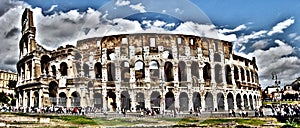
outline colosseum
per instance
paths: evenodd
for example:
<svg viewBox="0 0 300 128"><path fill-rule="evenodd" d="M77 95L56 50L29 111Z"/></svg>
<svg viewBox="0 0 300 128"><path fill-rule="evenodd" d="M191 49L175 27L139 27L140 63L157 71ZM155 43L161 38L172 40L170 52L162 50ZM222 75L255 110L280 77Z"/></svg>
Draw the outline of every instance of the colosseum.
<svg viewBox="0 0 300 128"><path fill-rule="evenodd" d="M18 75L18 105L25 107L33 107L56 106L74 107L78 106L85 107L95 107L108 112L112 112L124 109L135 112L145 109L155 109L161 112L176 110L183 112L192 110L213 111L225 111L231 109L244 109L251 110L261 105L261 86L258 79L258 70L255 59L250 60L246 58L233 54L232 42L190 35L176 34L141 33L129 34L112 35L79 40L76 46L68 45L52 51L47 50L37 43L35 39L36 29L34 26L32 12L27 8L23 14L21 19L22 27L22 37L19 43L19 47L20 53L17 65Z"/></svg>

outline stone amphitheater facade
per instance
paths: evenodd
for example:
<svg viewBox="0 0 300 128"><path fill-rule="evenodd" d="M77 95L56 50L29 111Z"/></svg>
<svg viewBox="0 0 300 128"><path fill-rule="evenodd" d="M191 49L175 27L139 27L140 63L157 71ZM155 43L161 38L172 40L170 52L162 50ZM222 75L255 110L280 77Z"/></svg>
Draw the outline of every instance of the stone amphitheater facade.
<svg viewBox="0 0 300 128"><path fill-rule="evenodd" d="M232 43L220 40L190 35L174 34L143 33L114 35L108 36L91 38L78 41L76 46L69 45L50 51L45 49L35 41L35 29L32 17L32 12L27 8L22 15L22 37L19 43L20 56L17 66L19 76L17 90L19 106L28 107L58 106L75 107L96 107L102 110L111 112L123 109L134 111L138 111L146 108L150 109L153 108L161 112L174 110L183 111L197 110L208 111L225 111L231 109L253 109L261 105L261 88L258 78L258 70L255 59L250 60L246 58L233 54Z"/></svg>

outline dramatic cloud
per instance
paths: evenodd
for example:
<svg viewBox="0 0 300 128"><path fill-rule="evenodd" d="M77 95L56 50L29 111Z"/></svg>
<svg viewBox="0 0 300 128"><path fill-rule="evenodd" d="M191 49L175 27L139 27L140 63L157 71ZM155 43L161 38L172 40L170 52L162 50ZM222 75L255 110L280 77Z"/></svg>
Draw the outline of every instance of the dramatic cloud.
<svg viewBox="0 0 300 128"><path fill-rule="evenodd" d="M57 5L52 5L49 10L48 10L44 12L48 13L52 11L57 7L59 6Z"/></svg>
<svg viewBox="0 0 300 128"><path fill-rule="evenodd" d="M254 43L251 47L255 49L256 50L265 48L270 40L264 39L266 40L260 40Z"/></svg>
<svg viewBox="0 0 300 128"><path fill-rule="evenodd" d="M117 0L115 4L117 6L126 6L130 4L130 1L128 0Z"/></svg>
<svg viewBox="0 0 300 128"><path fill-rule="evenodd" d="M267 35L270 36L276 33L283 33L283 30L287 28L291 25L294 24L295 20L293 17L290 18L284 21L279 23L275 26L273 27L271 31L269 31Z"/></svg>
<svg viewBox="0 0 300 128"><path fill-rule="evenodd" d="M278 45L270 48L266 50L256 50L248 54L242 53L235 53L242 56L245 56L250 59L253 57L256 57L256 59L258 66L260 79L260 83L264 86L268 86L273 84L274 83L271 79L271 73L275 71L278 75L279 81L280 79L283 84L289 84L298 77L300 76L299 69L300 71L300 59L297 57L292 55L295 51L295 49L290 45L280 40L275 40L274 42Z"/></svg>
<svg viewBox="0 0 300 128"><path fill-rule="evenodd" d="M256 39L261 38L266 36L264 35L268 32L265 30L261 30L257 32L254 32L248 35L240 36L237 41L237 42L242 43L246 43L250 40L252 39Z"/></svg>
<svg viewBox="0 0 300 128"><path fill-rule="evenodd" d="M240 31L246 29L247 27L247 26L243 24L241 25L240 25L237 27L233 29L229 29L225 28L218 30L220 33L230 33Z"/></svg>
<svg viewBox="0 0 300 128"><path fill-rule="evenodd" d="M139 3L135 5L132 5L128 6L134 10L136 10L142 13L145 13L146 12L145 7L141 4L143 3Z"/></svg>

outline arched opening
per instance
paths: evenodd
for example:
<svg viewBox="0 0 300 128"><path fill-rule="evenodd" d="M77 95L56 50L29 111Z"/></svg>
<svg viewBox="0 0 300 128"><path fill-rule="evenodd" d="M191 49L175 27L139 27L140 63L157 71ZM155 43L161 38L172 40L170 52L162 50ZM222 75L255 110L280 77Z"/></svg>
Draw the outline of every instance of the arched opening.
<svg viewBox="0 0 300 128"><path fill-rule="evenodd" d="M68 66L66 62L62 62L60 65L60 70L61 76L67 76L68 74Z"/></svg>
<svg viewBox="0 0 300 128"><path fill-rule="evenodd" d="M251 93L249 96L250 108L252 110L254 110L253 101Z"/></svg>
<svg viewBox="0 0 300 128"><path fill-rule="evenodd" d="M244 107L245 109L249 109L248 102L248 98L246 94L244 94L243 97L244 103Z"/></svg>
<svg viewBox="0 0 300 128"><path fill-rule="evenodd" d="M224 96L223 93L218 93L217 96L218 110L225 110L224 100Z"/></svg>
<svg viewBox="0 0 300 128"><path fill-rule="evenodd" d="M120 66L121 66L121 80L124 82L129 82L130 78L130 63L127 61L123 61Z"/></svg>
<svg viewBox="0 0 300 128"><path fill-rule="evenodd" d="M227 84L232 84L232 78L231 69L229 65L226 65L225 68L226 80Z"/></svg>
<svg viewBox="0 0 300 128"><path fill-rule="evenodd" d="M174 74L173 69L173 64L171 62L167 61L167 63L166 61L164 67L165 79L166 82L174 81L174 76L173 72Z"/></svg>
<svg viewBox="0 0 300 128"><path fill-rule="evenodd" d="M204 67L203 70L203 77L206 85L209 85L211 80L211 68L210 64L206 62Z"/></svg>
<svg viewBox="0 0 300 128"><path fill-rule="evenodd" d="M250 82L250 74L249 70L246 70L247 83L248 82Z"/></svg>
<svg viewBox="0 0 300 128"><path fill-rule="evenodd" d="M220 54L216 53L214 55L214 61L217 62L221 62L221 58Z"/></svg>
<svg viewBox="0 0 300 128"><path fill-rule="evenodd" d="M239 80L239 72L237 66L234 66L234 78L236 81Z"/></svg>
<svg viewBox="0 0 300 128"><path fill-rule="evenodd" d="M256 108L257 104L257 98L254 94L253 98L254 97L253 107Z"/></svg>
<svg viewBox="0 0 300 128"><path fill-rule="evenodd" d="M160 107L161 97L160 93L157 91L153 91L151 95L151 99L150 104L151 102L151 108L159 108Z"/></svg>
<svg viewBox="0 0 300 128"><path fill-rule="evenodd" d="M149 65L150 73L150 77L152 81L155 81L159 79L159 63L155 60L151 60L153 61L150 61Z"/></svg>
<svg viewBox="0 0 300 128"><path fill-rule="evenodd" d="M111 112L116 110L117 107L116 102L116 97L115 93L111 90L110 89L107 93L107 98L108 108L109 110L107 111L111 111Z"/></svg>
<svg viewBox="0 0 300 128"><path fill-rule="evenodd" d="M242 103L241 105L242 101L241 96L240 94L237 94L236 97L237 108L240 109L242 109Z"/></svg>
<svg viewBox="0 0 300 128"><path fill-rule="evenodd" d="M245 73L243 68L242 67L240 68L241 72L241 79L244 83L245 79Z"/></svg>
<svg viewBox="0 0 300 128"><path fill-rule="evenodd" d="M205 110L208 111L213 111L214 107L213 102L213 96L211 92L207 92L205 95Z"/></svg>
<svg viewBox="0 0 300 128"><path fill-rule="evenodd" d="M135 65L135 76L136 80L138 80L144 78L145 78L144 64L142 60L141 62L140 60L136 62Z"/></svg>
<svg viewBox="0 0 300 128"><path fill-rule="evenodd" d="M46 75L49 75L49 70L50 60L51 60L49 56L47 55L43 55L41 58L41 62L40 60L41 66L41 70L42 74L46 73Z"/></svg>
<svg viewBox="0 0 300 128"><path fill-rule="evenodd" d="M53 81L49 83L49 89L48 87L50 101L52 105L55 105L53 106L57 105L57 100L56 99L58 91L58 84L55 82Z"/></svg>
<svg viewBox="0 0 300 128"><path fill-rule="evenodd" d="M137 103L138 103L136 107L137 110L144 110L145 108L145 98L143 93L139 92L138 94L137 92L136 99Z"/></svg>
<svg viewBox="0 0 300 128"><path fill-rule="evenodd" d="M220 84L221 82L222 84L222 69L220 65L218 64L216 64L215 67L215 77L216 83Z"/></svg>
<svg viewBox="0 0 300 128"><path fill-rule="evenodd" d="M234 109L234 98L232 93L230 91L227 96L227 102L229 111L230 109Z"/></svg>
<svg viewBox="0 0 300 128"><path fill-rule="evenodd" d="M34 107L38 107L39 103L39 94L36 90L34 93Z"/></svg>
<svg viewBox="0 0 300 128"><path fill-rule="evenodd" d="M189 101L187 93L183 92L181 92L179 96L179 99L180 109L178 110L183 111L187 111L189 110L188 106L189 108L188 103L189 105L188 101Z"/></svg>
<svg viewBox="0 0 300 128"><path fill-rule="evenodd" d="M100 109L103 107L103 102L101 93L95 93L94 95L94 99L95 103L94 101L94 107Z"/></svg>
<svg viewBox="0 0 300 128"><path fill-rule="evenodd" d="M53 65L50 67L52 68L52 72L53 76L56 76L56 67L57 66Z"/></svg>
<svg viewBox="0 0 300 128"><path fill-rule="evenodd" d="M199 79L199 66L197 62L193 61L192 62L191 67L191 71L192 77L197 77L195 78Z"/></svg>
<svg viewBox="0 0 300 128"><path fill-rule="evenodd" d="M181 61L179 61L178 68L178 80L181 81L187 81L187 75L186 66L185 62Z"/></svg>
<svg viewBox="0 0 300 128"><path fill-rule="evenodd" d="M81 70L81 66L79 62L77 62L75 63L77 74L79 74Z"/></svg>
<svg viewBox="0 0 300 128"><path fill-rule="evenodd" d="M249 82L254 82L255 80L254 79L254 75L252 70L250 71L251 75L250 73L251 77L251 81Z"/></svg>
<svg viewBox="0 0 300 128"><path fill-rule="evenodd" d="M108 81L114 81L115 79L115 73L116 75L115 70L115 64L113 63L108 63L107 66L107 75L108 73L107 78L108 76Z"/></svg>
<svg viewBox="0 0 300 128"><path fill-rule="evenodd" d="M76 60L80 60L82 57L80 53L78 52L76 52L74 56L75 61Z"/></svg>
<svg viewBox="0 0 300 128"><path fill-rule="evenodd" d="M174 94L170 91L166 93L165 98L165 109L168 110L174 110L174 103L175 101Z"/></svg>
<svg viewBox="0 0 300 128"><path fill-rule="evenodd" d="M130 105L131 101L130 96L128 92L129 91L122 91L121 94L121 109L130 110L131 106L131 103Z"/></svg>
<svg viewBox="0 0 300 128"><path fill-rule="evenodd" d="M60 92L62 93L59 93L59 101L58 105L61 106L66 106L66 102L67 98L66 94L64 92Z"/></svg>
<svg viewBox="0 0 300 128"><path fill-rule="evenodd" d="M76 106L79 107L80 105L80 94L76 91L74 91L71 95L71 106L75 106L74 107Z"/></svg>
<svg viewBox="0 0 300 128"><path fill-rule="evenodd" d="M94 66L95 78L97 79L101 79L102 77L102 67L101 63L97 62Z"/></svg>
<svg viewBox="0 0 300 128"><path fill-rule="evenodd" d="M89 77L89 65L85 64L83 66L84 75L85 77Z"/></svg>
<svg viewBox="0 0 300 128"><path fill-rule="evenodd" d="M93 84L90 80L88 83L88 89L93 89L94 85Z"/></svg>
<svg viewBox="0 0 300 128"><path fill-rule="evenodd" d="M194 111L199 111L201 106L201 97L199 93L198 92L194 92L193 95L193 107Z"/></svg>

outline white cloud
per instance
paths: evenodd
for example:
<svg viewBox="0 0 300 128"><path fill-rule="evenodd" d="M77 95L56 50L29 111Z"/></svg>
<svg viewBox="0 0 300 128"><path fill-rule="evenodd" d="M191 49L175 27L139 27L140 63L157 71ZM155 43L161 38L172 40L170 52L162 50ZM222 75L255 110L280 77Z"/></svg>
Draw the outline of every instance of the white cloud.
<svg viewBox="0 0 300 128"><path fill-rule="evenodd" d="M267 35L270 36L276 33L283 33L283 30L287 28L295 22L295 19L292 17L288 19L279 23L273 27L271 31L269 31Z"/></svg>
<svg viewBox="0 0 300 128"><path fill-rule="evenodd" d="M134 10L136 10L142 13L145 13L146 12L145 7L141 4L143 3L139 3L135 5L132 5L128 6Z"/></svg>
<svg viewBox="0 0 300 128"><path fill-rule="evenodd" d="M233 29L229 29L225 28L218 30L220 33L230 33L240 31L246 29L247 27L247 26L243 24L241 25L240 25L237 27Z"/></svg>
<svg viewBox="0 0 300 128"><path fill-rule="evenodd" d="M177 13L181 14L185 11L178 8L174 8L176 9L174 11Z"/></svg>
<svg viewBox="0 0 300 128"><path fill-rule="evenodd" d="M48 10L44 12L48 13L52 11L57 7L59 6L57 5L52 5L49 10Z"/></svg>
<svg viewBox="0 0 300 128"><path fill-rule="evenodd" d="M292 33L288 35L289 38L293 38L297 36L297 33Z"/></svg>
<svg viewBox="0 0 300 128"><path fill-rule="evenodd" d="M261 30L257 32L254 32L248 35L240 36L237 40L238 43L246 43L251 39L257 39L263 37L265 37L265 34L268 32L265 30Z"/></svg>
<svg viewBox="0 0 300 128"><path fill-rule="evenodd" d="M153 25L157 27L161 27L165 25L166 23L163 21L155 20L157 21L154 21Z"/></svg>
<svg viewBox="0 0 300 128"><path fill-rule="evenodd" d="M126 6L130 4L130 1L128 0L117 0L115 4L117 6Z"/></svg>
<svg viewBox="0 0 300 128"><path fill-rule="evenodd" d="M270 40L266 39L264 40L260 40L254 43L251 47L255 49L256 50L266 48L267 45Z"/></svg>

